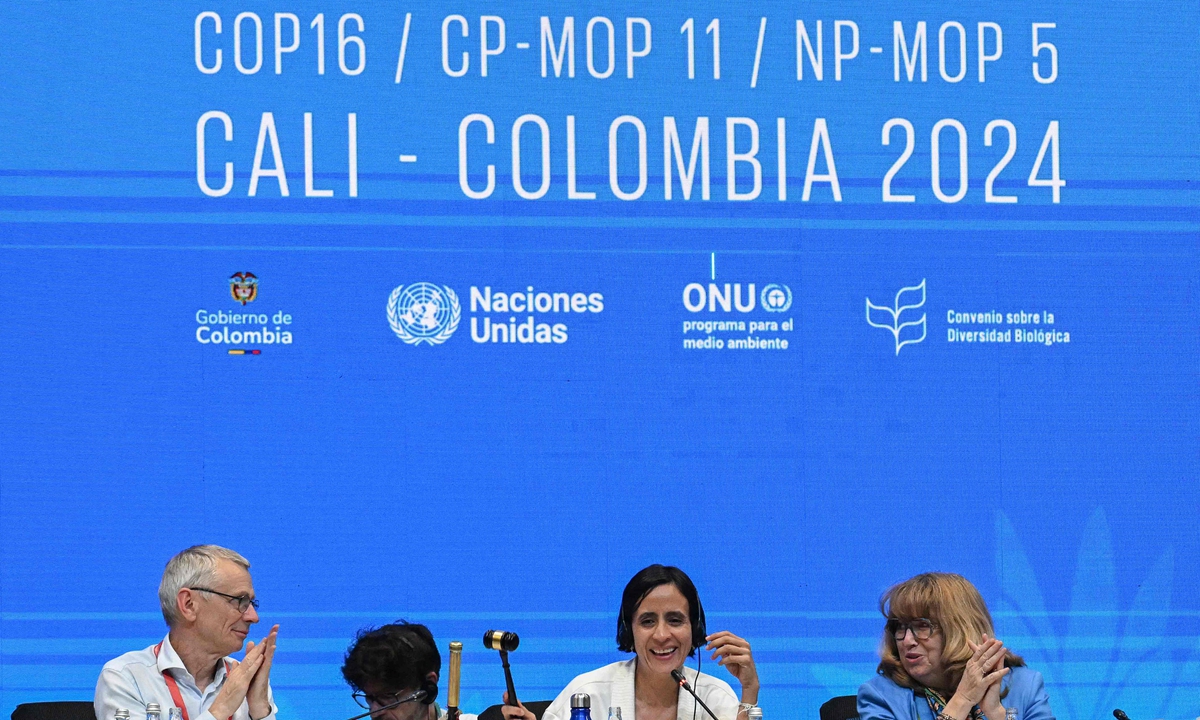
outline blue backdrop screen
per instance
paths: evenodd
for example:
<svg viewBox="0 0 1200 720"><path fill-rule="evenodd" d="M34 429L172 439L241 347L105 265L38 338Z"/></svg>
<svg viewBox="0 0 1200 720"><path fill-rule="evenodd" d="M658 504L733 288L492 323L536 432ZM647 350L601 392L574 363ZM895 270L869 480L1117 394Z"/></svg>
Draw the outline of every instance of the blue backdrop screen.
<svg viewBox="0 0 1200 720"><path fill-rule="evenodd" d="M728 629L752 641L769 716L810 718L829 696L851 693L875 671L881 591L921 570L960 571L983 591L1005 642L1044 675L1059 719L1094 720L1120 706L1138 720L1200 715L1199 401L1196 3L1091 4L1020 1L983 9L954 3L554 3L214 2L15 2L0 11L0 704L89 697L102 662L163 636L155 593L164 561L191 543L227 544L250 558L264 625L281 624L273 687L287 717L329 720L355 711L337 668L355 630L401 617L429 624L441 643L464 639L464 709L476 712L500 700L499 661L475 639L492 626L522 634L513 672L522 698L552 698L575 674L619 658L613 638L621 588L649 562L679 564L696 580L713 630Z"/></svg>

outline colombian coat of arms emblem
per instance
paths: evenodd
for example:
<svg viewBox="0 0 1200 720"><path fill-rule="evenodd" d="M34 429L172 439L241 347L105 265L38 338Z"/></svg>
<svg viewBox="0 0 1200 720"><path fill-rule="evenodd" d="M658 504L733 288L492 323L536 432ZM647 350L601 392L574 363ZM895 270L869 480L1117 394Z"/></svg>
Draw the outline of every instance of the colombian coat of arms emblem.
<svg viewBox="0 0 1200 720"><path fill-rule="evenodd" d="M258 279L253 273L247 272L236 272L230 278L230 292L234 300L240 302L243 306L255 300L257 296L257 289Z"/></svg>

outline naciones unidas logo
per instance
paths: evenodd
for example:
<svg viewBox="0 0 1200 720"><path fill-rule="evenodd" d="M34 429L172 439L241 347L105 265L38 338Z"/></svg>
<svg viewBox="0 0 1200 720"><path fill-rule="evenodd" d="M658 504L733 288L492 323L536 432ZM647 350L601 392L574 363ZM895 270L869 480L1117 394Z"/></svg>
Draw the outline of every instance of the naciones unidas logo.
<svg viewBox="0 0 1200 720"><path fill-rule="evenodd" d="M527 284L523 289L506 290L473 285L469 287L470 338L474 343L484 345L562 345L568 342L570 335L569 321L576 317L596 315L604 311L604 295L598 292L543 291ZM408 345L439 345L449 339L459 327L464 309L458 295L450 286L419 282L394 288L387 299L388 322L394 334Z"/></svg>

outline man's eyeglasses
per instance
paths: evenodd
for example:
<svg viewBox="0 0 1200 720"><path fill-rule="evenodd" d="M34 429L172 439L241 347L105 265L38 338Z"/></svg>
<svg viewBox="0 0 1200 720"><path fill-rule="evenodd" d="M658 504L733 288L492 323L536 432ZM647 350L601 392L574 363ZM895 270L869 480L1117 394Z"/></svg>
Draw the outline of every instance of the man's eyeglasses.
<svg viewBox="0 0 1200 720"><path fill-rule="evenodd" d="M236 607L240 613L245 613L249 607L259 608L259 601L247 595L234 596L207 588L199 587L189 587L190 590L204 592L220 596L232 602Z"/></svg>
<svg viewBox="0 0 1200 720"><path fill-rule="evenodd" d="M911 631L915 639L921 641L928 640L937 629L937 624L930 620L923 618L919 618L907 622L903 622L897 619L889 619L888 624L893 636L896 641L902 641L907 632Z"/></svg>
<svg viewBox="0 0 1200 720"><path fill-rule="evenodd" d="M381 707L393 704L410 693L406 692L400 692L375 695L368 694L361 691L357 691L351 694L355 702L363 708L370 710L373 703L375 707Z"/></svg>

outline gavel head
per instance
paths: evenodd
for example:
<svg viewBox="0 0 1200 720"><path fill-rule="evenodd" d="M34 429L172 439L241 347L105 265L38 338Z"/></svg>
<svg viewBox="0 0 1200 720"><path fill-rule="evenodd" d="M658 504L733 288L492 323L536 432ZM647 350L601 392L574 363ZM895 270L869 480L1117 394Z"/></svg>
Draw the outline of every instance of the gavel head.
<svg viewBox="0 0 1200 720"><path fill-rule="evenodd" d="M519 638L516 633L494 630L489 630L484 634L483 641L485 647L489 649L508 652L516 650L519 645Z"/></svg>

